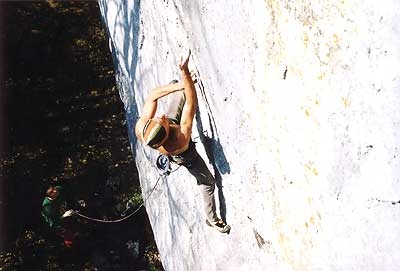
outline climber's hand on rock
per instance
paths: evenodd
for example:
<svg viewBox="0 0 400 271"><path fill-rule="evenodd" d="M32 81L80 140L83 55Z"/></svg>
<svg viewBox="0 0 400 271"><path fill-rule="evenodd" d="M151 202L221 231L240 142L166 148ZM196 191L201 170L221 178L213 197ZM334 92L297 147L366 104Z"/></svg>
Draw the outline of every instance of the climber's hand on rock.
<svg viewBox="0 0 400 271"><path fill-rule="evenodd" d="M190 56L191 55L191 51L189 48L188 53L188 54L186 58L184 59L182 56L181 61L181 63L180 61L179 67L181 70L188 69L188 65Z"/></svg>

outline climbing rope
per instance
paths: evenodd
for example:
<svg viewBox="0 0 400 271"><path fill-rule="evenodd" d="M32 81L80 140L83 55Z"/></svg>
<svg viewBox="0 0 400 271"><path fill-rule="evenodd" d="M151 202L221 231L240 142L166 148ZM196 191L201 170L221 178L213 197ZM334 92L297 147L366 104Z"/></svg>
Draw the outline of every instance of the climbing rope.
<svg viewBox="0 0 400 271"><path fill-rule="evenodd" d="M77 215L88 220L97 222L106 223L117 223L125 220L129 218L139 211L140 208L143 207L143 202L136 210L127 216L124 217L120 219L114 220L104 220L90 217L82 214L77 211L74 213Z"/></svg>
<svg viewBox="0 0 400 271"><path fill-rule="evenodd" d="M159 175L159 176L155 184L145 200L137 207L135 211L134 211L130 214L122 218L115 220L106 220L94 218L84 215L78 212L75 212L75 214L79 216L88 220L97 222L106 223L117 223L126 220L136 214L144 205L144 204L148 199L152 193L153 193L159 182L159 181L163 175ZM129 207L124 212L128 211L131 208Z"/></svg>
<svg viewBox="0 0 400 271"><path fill-rule="evenodd" d="M137 207L135 211L124 217L116 220L106 220L90 217L80 213L79 211L74 211L74 214L91 221L103 223L118 223L128 219L138 212L145 204L158 185L161 178L165 177L178 170L181 166L180 164L176 169L172 170L170 164L169 158L167 156L163 155L159 155L156 162L157 169L161 171L154 186L153 187L150 192L140 205ZM129 203L128 201L126 210L123 213L127 212L131 207L130 208Z"/></svg>

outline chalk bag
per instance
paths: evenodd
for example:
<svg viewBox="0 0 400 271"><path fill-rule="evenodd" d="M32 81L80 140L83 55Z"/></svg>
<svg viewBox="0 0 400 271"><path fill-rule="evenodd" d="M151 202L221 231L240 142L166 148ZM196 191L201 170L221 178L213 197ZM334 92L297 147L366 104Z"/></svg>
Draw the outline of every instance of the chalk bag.
<svg viewBox="0 0 400 271"><path fill-rule="evenodd" d="M168 156L161 154L157 157L156 164L156 165L160 173L160 174L165 175L169 175L169 174L171 171L170 165L170 161L168 157Z"/></svg>

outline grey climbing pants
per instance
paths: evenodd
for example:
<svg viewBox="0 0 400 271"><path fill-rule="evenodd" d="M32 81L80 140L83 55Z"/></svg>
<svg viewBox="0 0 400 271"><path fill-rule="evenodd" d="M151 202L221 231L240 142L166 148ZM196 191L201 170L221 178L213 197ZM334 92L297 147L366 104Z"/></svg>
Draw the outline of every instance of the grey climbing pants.
<svg viewBox="0 0 400 271"><path fill-rule="evenodd" d="M215 179L207 167L204 161L198 153L195 148L195 143L192 141L190 141L188 149L179 155L171 156L172 160L178 164L185 166L188 170L196 179L199 186L200 190L203 200L203 205L207 220L211 222L216 222L218 219L216 212L216 207L214 194L215 188Z"/></svg>

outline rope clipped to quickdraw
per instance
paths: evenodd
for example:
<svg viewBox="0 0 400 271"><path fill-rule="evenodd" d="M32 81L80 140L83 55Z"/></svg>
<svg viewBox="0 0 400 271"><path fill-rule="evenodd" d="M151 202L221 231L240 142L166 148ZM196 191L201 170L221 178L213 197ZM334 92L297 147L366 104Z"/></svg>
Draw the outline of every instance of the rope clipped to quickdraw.
<svg viewBox="0 0 400 271"><path fill-rule="evenodd" d="M73 214L77 215L88 220L103 223L117 223L126 220L131 217L139 211L144 205L151 195L155 190L158 185L161 178L169 175L174 172L180 168L180 164L176 169L172 170L170 161L168 156L162 154L157 157L156 162L157 169L159 173L159 175L155 184L148 195L147 196L139 206L133 212L126 216L122 218L115 220L106 220L94 218L85 215L80 213L79 211L73 211ZM126 205L126 210L122 213L124 214L132 207L131 205L131 201L128 201Z"/></svg>

